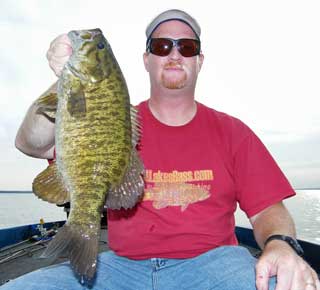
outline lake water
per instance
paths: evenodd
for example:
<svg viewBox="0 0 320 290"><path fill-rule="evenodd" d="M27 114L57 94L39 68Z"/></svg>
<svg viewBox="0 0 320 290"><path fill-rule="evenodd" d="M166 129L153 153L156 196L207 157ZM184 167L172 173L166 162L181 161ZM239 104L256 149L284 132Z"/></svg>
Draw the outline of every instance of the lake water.
<svg viewBox="0 0 320 290"><path fill-rule="evenodd" d="M56 206L43 201L39 199L32 193L0 193L0 228L4 228L28 224L38 223L41 217L46 222L66 219L66 215L62 208ZM296 225L298 238L319 244L320 244L320 190L296 190L297 194L295 197L288 199L284 202L294 218ZM244 213L239 210L236 213L236 222L238 226L251 227L249 222Z"/></svg>
<svg viewBox="0 0 320 290"><path fill-rule="evenodd" d="M297 233L297 237L301 239L315 243L320 244L320 190L296 190L296 196L288 199L284 200L284 203L292 215L295 222ZM242 211L238 210L236 213L236 221L237 225L252 228L246 216Z"/></svg>

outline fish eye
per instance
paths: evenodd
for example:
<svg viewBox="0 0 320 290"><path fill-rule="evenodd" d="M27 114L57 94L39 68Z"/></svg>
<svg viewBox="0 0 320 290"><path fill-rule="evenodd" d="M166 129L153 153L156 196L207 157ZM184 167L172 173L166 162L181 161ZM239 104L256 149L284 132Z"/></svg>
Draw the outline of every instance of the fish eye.
<svg viewBox="0 0 320 290"><path fill-rule="evenodd" d="M104 49L105 46L104 43L101 42L97 44L97 48L100 49Z"/></svg>

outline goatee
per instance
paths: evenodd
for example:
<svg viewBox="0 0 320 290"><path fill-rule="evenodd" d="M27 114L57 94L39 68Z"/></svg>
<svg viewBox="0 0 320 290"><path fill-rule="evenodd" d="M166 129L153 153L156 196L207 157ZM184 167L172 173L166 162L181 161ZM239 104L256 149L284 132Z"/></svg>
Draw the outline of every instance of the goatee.
<svg viewBox="0 0 320 290"><path fill-rule="evenodd" d="M184 87L186 83L187 78L187 74L186 73L181 65L181 64L174 62L169 62L169 63L165 65L164 70L161 77L164 88L165 87L169 89L180 89ZM171 75L171 73L166 73L166 69L176 69L178 70L177 75Z"/></svg>

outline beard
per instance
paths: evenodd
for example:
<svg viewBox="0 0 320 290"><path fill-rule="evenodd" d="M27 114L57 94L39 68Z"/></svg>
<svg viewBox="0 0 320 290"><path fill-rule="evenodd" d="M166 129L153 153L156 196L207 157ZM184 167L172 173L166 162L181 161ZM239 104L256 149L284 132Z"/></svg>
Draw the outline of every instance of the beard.
<svg viewBox="0 0 320 290"><path fill-rule="evenodd" d="M173 62L171 62L166 65L165 64L164 70L162 73L161 78L163 86L169 89L179 89L183 88L186 84L187 79L187 75L183 68L180 64ZM170 69L171 68L175 68L179 69L175 72L166 71L166 69Z"/></svg>

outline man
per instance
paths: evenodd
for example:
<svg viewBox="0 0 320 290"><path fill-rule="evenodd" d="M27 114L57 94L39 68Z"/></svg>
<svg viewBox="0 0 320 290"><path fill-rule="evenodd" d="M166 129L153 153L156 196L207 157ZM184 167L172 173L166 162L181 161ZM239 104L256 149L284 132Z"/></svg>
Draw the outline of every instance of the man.
<svg viewBox="0 0 320 290"><path fill-rule="evenodd" d="M139 148L146 170L146 187L143 201L132 210L108 211L109 239L111 251L100 255L96 280L93 289L132 289L136 290L155 289L187 289L191 290L214 289L274 289L276 284L277 290L298 289L320 289L317 275L297 253L299 247L291 247L286 241L295 242L295 231L293 221L281 201L285 198L294 195L294 191L262 143L247 126L237 119L209 108L195 101L194 95L196 83L204 58L200 45L200 26L191 16L180 10L168 10L157 16L147 27L147 47L144 57L145 68L149 72L151 87L150 99L138 105L142 121L143 133ZM16 137L16 146L26 154L41 158L52 158L54 145L54 124L43 117L35 114L36 107L32 105ZM83 289L72 273L68 263L34 272L6 285L3 289ZM234 213L237 201L247 214L253 227L255 238L264 252L257 262L244 248L238 246L234 233ZM48 52L49 63L58 76L72 51L68 39L64 34L53 42Z"/></svg>

